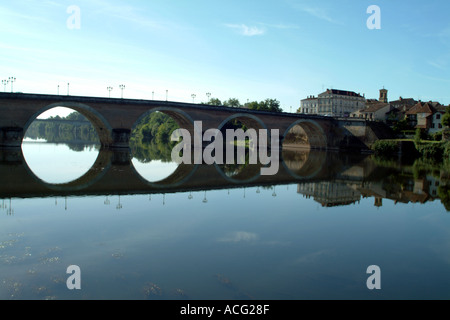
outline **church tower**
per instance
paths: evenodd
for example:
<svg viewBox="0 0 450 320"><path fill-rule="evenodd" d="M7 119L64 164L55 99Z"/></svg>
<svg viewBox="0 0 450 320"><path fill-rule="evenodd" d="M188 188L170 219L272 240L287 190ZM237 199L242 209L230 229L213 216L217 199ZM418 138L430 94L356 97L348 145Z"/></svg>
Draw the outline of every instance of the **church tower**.
<svg viewBox="0 0 450 320"><path fill-rule="evenodd" d="M380 89L380 94L379 101L384 103L388 103L388 98L387 96L388 90L387 90L383 88L384 89Z"/></svg>

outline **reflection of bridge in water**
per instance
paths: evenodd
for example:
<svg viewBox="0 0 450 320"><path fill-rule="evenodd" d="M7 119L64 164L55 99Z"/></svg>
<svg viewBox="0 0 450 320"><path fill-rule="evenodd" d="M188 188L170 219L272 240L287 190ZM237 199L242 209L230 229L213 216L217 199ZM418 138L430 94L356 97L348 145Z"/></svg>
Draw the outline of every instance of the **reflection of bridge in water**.
<svg viewBox="0 0 450 320"><path fill-rule="evenodd" d="M137 172L132 163L130 153L126 151L101 150L93 166L81 177L73 181L61 184L53 184L45 182L35 175L26 162L20 149L0 150L0 174L2 181L0 188L0 198L22 198L66 196L113 195L167 193L227 189L257 186L268 186L306 182L323 181L333 179L355 162L351 157L356 157L360 162L365 156L357 155L344 155L335 153L316 151L283 151L280 157L280 166L277 174L272 176L260 175L260 165L248 165L236 171L231 175L222 168L216 165L189 165L181 164L169 177L157 182L151 182L146 180Z"/></svg>

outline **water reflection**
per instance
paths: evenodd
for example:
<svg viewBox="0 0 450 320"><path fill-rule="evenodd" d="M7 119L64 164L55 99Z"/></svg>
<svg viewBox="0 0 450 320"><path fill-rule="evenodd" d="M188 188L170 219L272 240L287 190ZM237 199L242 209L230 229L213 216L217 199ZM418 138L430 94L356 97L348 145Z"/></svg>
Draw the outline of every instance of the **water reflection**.
<svg viewBox="0 0 450 320"><path fill-rule="evenodd" d="M138 194L190 192L187 198L192 199L192 191L238 188L243 188L244 198L247 187L257 187L256 193L260 193L260 186L273 188L272 197L276 196L276 185L297 184L297 191L307 198L313 198L324 206L356 204L361 198L374 197L376 205L382 205L382 199L389 199L403 203L424 203L431 201L440 200L448 211L449 205L449 175L447 166L436 167L424 166L420 161L411 165L402 165L398 163L385 163L367 155L328 153L321 151L293 151L283 150L281 158L283 165L275 176L260 176L259 171L262 166L245 164L233 166L227 165L179 165L170 162L157 160L143 164L135 159L130 159L128 152L117 152L87 148L80 152L74 152L63 145L34 143L24 143L23 155L18 151L1 151L0 170L5 183L0 186L0 197L7 198L35 196L33 197L85 195ZM44 172L49 173L45 178Z"/></svg>
<svg viewBox="0 0 450 320"><path fill-rule="evenodd" d="M141 177L129 155L102 150L78 185L69 182L61 189L35 179L28 169L28 159L19 152L2 150L0 154L0 174L3 182L0 186L0 299L152 299L375 299L448 298L450 256L448 252L450 241L449 199L450 173L446 166L435 167L419 163L404 165L394 162L384 162L369 156L315 152L282 152L283 164L276 176L253 176L246 166L232 168L233 176L225 177L216 166L179 167L162 180L168 183L150 183ZM383 289L375 294L366 288L366 268L373 264L380 265L382 272ZM74 263L82 269L82 291L69 291L66 286L66 268ZM64 148L51 145L55 153L65 152ZM148 171L153 178L160 173Z"/></svg>
<svg viewBox="0 0 450 320"><path fill-rule="evenodd" d="M95 145L88 147L84 145L80 148L75 149L66 144L52 144L44 142L34 141L27 141L22 144L23 156L29 168L36 177L49 184L64 184L76 180L84 175L94 164L98 156L98 147Z"/></svg>

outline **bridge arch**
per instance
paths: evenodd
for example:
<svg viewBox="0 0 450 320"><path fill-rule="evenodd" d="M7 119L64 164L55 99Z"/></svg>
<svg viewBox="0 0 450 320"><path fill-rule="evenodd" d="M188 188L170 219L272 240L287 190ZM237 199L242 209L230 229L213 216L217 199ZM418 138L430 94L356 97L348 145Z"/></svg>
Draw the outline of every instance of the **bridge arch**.
<svg viewBox="0 0 450 320"><path fill-rule="evenodd" d="M26 133L30 125L36 120L38 116L47 111L54 108L59 107L64 107L72 109L78 112L87 118L92 124L96 131L102 146L110 146L113 142L112 131L112 127L104 117L97 111L93 108L85 104L76 102L71 102L59 102L51 104L41 108L32 115L28 120L23 128L23 132Z"/></svg>
<svg viewBox="0 0 450 320"><path fill-rule="evenodd" d="M328 145L327 137L322 127L315 121L311 119L300 119L291 124L284 133L281 143L282 147L288 147L297 148L300 146L295 142L298 142L298 133L292 132L296 126L300 127L306 135L309 144L309 148L316 149L327 149Z"/></svg>
<svg viewBox="0 0 450 320"><path fill-rule="evenodd" d="M175 170L168 176L158 181L151 181L146 179L137 169L133 163L131 163L132 170L137 177L146 185L156 188L163 188L179 186L184 183L193 175L197 168L197 165L179 164ZM151 114L156 112L160 112L172 118L180 128L188 130L193 138L194 134L194 121L190 115L184 111L178 108L167 106L157 106L142 113L136 120L131 128L132 133L144 119ZM133 156L133 149L132 151L132 158Z"/></svg>
<svg viewBox="0 0 450 320"><path fill-rule="evenodd" d="M268 130L266 125L261 119L254 115L245 113L237 113L228 117L222 121L217 129L220 130L229 122L236 119L243 123L245 125L249 128L254 128L255 130L260 129L264 129Z"/></svg>

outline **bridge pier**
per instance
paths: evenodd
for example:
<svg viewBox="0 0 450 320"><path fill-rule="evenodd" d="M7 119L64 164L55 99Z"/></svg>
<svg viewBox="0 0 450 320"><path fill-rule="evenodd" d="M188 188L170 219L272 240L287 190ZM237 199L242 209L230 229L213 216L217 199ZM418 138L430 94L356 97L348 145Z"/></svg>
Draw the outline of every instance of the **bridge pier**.
<svg viewBox="0 0 450 320"><path fill-rule="evenodd" d="M17 127L4 127L0 129L0 147L3 148L20 148L21 146L24 135L24 131L23 128Z"/></svg>
<svg viewBox="0 0 450 320"><path fill-rule="evenodd" d="M112 130L112 135L111 133L112 139L112 143L105 147L108 147L112 149L129 149L130 147L130 143L129 145L131 135L131 131L130 129L122 128L117 128Z"/></svg>

